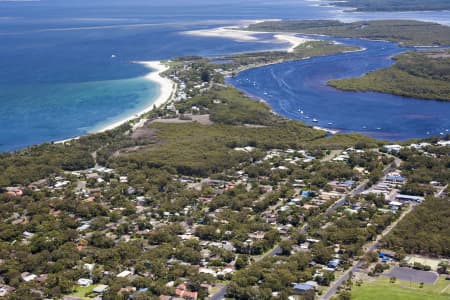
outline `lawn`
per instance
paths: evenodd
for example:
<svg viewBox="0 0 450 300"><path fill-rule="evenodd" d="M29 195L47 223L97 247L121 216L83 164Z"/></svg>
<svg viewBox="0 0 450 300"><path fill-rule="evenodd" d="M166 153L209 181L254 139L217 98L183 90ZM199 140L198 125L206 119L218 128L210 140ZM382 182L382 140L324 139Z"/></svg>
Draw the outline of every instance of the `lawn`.
<svg viewBox="0 0 450 300"><path fill-rule="evenodd" d="M381 299L386 300L446 300L450 299L450 288L445 289L450 282L445 280L445 277L441 276L437 282L433 285L425 285L420 289L419 284L410 282L397 280L395 283L390 283L388 278L384 278L380 277L373 282L368 283L364 283L360 286L354 286L352 290L352 299L357 300L377 300Z"/></svg>
<svg viewBox="0 0 450 300"><path fill-rule="evenodd" d="M91 293L92 293L92 290L98 285L91 285L87 287L76 286L75 291L71 296L73 296L86 299L90 299L90 298L85 296L86 294Z"/></svg>

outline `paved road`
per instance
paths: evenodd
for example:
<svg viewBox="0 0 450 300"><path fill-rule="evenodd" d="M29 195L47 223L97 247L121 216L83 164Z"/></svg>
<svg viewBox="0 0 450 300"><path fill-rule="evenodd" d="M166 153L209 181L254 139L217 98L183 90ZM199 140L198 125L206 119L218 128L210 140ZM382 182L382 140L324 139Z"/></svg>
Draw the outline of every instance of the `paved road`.
<svg viewBox="0 0 450 300"><path fill-rule="evenodd" d="M349 269L335 282L332 285L327 291L320 299L323 300L327 300L331 298L336 292L339 286L343 283L349 278L350 272L355 273L360 267L364 261L360 260L353 263L352 267ZM403 212L401 216L393 223L384 230L381 234L377 236L377 239L372 243L368 245L363 247L365 253L374 251L377 249L382 238L391 232L402 219L413 210L413 206L410 206L407 210Z"/></svg>
<svg viewBox="0 0 450 300"><path fill-rule="evenodd" d="M216 293L207 299L212 300L221 300L225 298L226 291L228 287L228 285L222 285L217 293Z"/></svg>
<svg viewBox="0 0 450 300"><path fill-rule="evenodd" d="M448 184L441 189L441 190L437 192L435 196L438 197L443 197L445 194L446 189L447 191L448 185Z"/></svg>
<svg viewBox="0 0 450 300"><path fill-rule="evenodd" d="M340 286L349 278L350 272L354 273L359 266L360 261L359 263L359 261L353 264L351 268L346 271L327 291L320 299L325 300L329 299L337 292L337 288Z"/></svg>
<svg viewBox="0 0 450 300"><path fill-rule="evenodd" d="M333 285L321 299L328 299L335 294L337 289L344 281L348 279L350 272L355 272L360 266L362 262L358 261L337 280ZM347 195L345 195L338 200L325 211L325 216L333 212L341 206L345 205ZM224 299L228 285L224 285L216 294L212 295L209 299L212 300L220 300ZM350 195L353 196L360 194L367 188L368 180L363 181L363 182L350 192ZM266 255L255 259L256 263L266 257L275 256L281 253L281 247L276 247ZM386 175L395 167L394 163L399 167L401 160L395 157L395 162L387 166L383 171L384 175ZM308 224L305 224L300 230L301 233L305 234L308 228ZM368 247L368 249L374 249L378 246L378 239L374 244ZM401 216L398 221L402 218ZM366 250L371 251L373 250Z"/></svg>
<svg viewBox="0 0 450 300"><path fill-rule="evenodd" d="M360 260L353 263L352 267L350 268L334 283L320 299L327 300L331 298L336 292L338 287L343 283L349 278L350 273L353 273L359 269L363 262ZM403 212L399 219L398 219L384 230L377 238L374 242L363 248L365 253L373 251L377 249L379 245L379 241L386 235L412 210L412 206L410 206L407 211ZM366 180L349 193L353 196L360 194L367 189L368 180ZM401 164L401 160L395 157L394 163L392 163L383 170L385 176L394 169ZM334 211L339 207L345 204L345 196L339 200L332 205L326 212L326 215Z"/></svg>
<svg viewBox="0 0 450 300"><path fill-rule="evenodd" d="M333 212L338 208L346 204L346 197L349 195L344 195L326 210L325 215L326 216ZM349 193L350 196L354 196L360 194L366 190L369 182L369 180L365 180ZM395 158L395 161L386 167L383 171L383 173L385 176L401 163L401 159Z"/></svg>

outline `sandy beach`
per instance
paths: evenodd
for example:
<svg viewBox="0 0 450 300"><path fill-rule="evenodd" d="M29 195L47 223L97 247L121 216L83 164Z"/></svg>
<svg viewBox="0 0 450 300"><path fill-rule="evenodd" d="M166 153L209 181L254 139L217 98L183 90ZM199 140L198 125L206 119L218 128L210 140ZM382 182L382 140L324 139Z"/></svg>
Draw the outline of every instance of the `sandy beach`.
<svg viewBox="0 0 450 300"><path fill-rule="evenodd" d="M152 71L144 77L150 81L155 82L159 85L159 95L151 104L141 111L127 118L118 121L108 125L94 132L102 132L113 129L125 123L135 119L142 115L151 111L155 107L159 107L163 105L170 100L175 91L175 83L169 79L159 75L170 68L159 61L137 61L132 63L140 64L152 70Z"/></svg>
<svg viewBox="0 0 450 300"><path fill-rule="evenodd" d="M291 45L285 50L290 53L294 52L295 48L304 43L315 40L314 39L310 39L298 37L295 33L285 33L263 32L255 32L246 30L242 30L241 27L220 27L216 28L199 30L187 31L183 33L185 34L203 37L209 37L226 38L241 42L263 42L261 43L273 42L273 40L269 40L260 38L259 35L266 34L274 34L275 42L284 43L288 43Z"/></svg>
<svg viewBox="0 0 450 300"><path fill-rule="evenodd" d="M230 27L221 27L217 28L200 30L187 31L183 33L185 34L203 37L216 37L232 39L232 40L244 42L259 41L260 39L255 35L259 34L257 32L253 32L241 30L235 27L234 28Z"/></svg>
<svg viewBox="0 0 450 300"><path fill-rule="evenodd" d="M125 123L138 118L144 114L153 110L155 106L158 107L162 106L170 100L175 92L176 88L176 84L171 80L166 78L159 75L170 68L159 61L137 61L132 63L134 63L143 65L148 68L153 70L144 77L149 81L156 82L159 86L159 93L157 98L148 106L144 109L128 117L115 122L96 130L89 133L95 133L104 132L115 128ZM78 136L71 138L53 142L56 144L62 144L81 138ZM139 121L135 126L139 125L142 126L145 122Z"/></svg>
<svg viewBox="0 0 450 300"><path fill-rule="evenodd" d="M299 46L305 43L312 41L314 41L314 39L310 39L304 38L299 37L294 34L278 34L273 36L275 37L275 38L283 42L287 42L291 44L291 47L287 49L287 52L291 53Z"/></svg>

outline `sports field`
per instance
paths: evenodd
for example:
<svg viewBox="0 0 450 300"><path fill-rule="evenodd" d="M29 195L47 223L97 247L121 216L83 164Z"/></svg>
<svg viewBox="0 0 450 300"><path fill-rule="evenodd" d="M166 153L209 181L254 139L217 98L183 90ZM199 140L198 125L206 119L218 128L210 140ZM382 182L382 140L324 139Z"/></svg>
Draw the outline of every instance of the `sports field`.
<svg viewBox="0 0 450 300"><path fill-rule="evenodd" d="M450 300L450 281L445 280L445 277L441 276L437 282L433 285L425 284L421 289L419 284L406 281L396 280L395 283L391 283L389 278L380 277L372 282L366 282L359 286L354 285L352 289L352 300L432 300Z"/></svg>

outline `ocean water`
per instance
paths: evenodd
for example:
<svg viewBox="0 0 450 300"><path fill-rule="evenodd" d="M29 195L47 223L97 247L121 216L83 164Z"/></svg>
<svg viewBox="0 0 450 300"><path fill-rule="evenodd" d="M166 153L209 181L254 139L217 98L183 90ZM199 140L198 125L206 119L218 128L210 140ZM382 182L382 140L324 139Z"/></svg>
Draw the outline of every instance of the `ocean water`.
<svg viewBox="0 0 450 300"><path fill-rule="evenodd" d="M192 54L210 56L239 52L279 48L284 45L273 43L270 39L253 42L243 42L222 38L210 38L185 35L185 31L237 24L242 20L283 18L288 19L342 19L349 18L366 19L392 17L392 14L349 14L332 7L319 7L315 1L257 1L219 0L214 1L198 0L189 1L179 0L154 1L146 0L42 0L38 1L0 1L0 151L11 151L34 144L64 139L87 133L136 113L151 104L159 92L157 85L142 78L149 70L130 62L137 60L153 60L168 59L175 56ZM418 12L405 14L398 17L438 21L444 23L450 20L448 12Z"/></svg>

